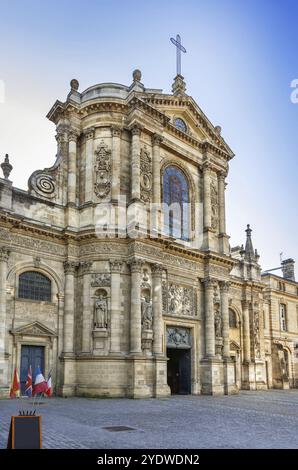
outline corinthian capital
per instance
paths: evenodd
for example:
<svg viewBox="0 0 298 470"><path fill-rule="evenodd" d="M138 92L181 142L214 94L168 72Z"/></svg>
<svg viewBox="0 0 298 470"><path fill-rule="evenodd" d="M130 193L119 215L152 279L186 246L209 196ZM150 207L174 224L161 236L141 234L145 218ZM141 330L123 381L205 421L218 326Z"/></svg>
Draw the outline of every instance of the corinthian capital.
<svg viewBox="0 0 298 470"><path fill-rule="evenodd" d="M112 273L120 273L122 268L123 262L120 260L111 260L109 261L110 265L110 268Z"/></svg>
<svg viewBox="0 0 298 470"><path fill-rule="evenodd" d="M221 281L219 282L220 290L223 292L229 292L230 286L231 283L228 281Z"/></svg>
<svg viewBox="0 0 298 470"><path fill-rule="evenodd" d="M0 248L0 261L6 261L7 263L10 253L10 251L8 247L3 246L1 247Z"/></svg>
<svg viewBox="0 0 298 470"><path fill-rule="evenodd" d="M142 128L143 127L139 124L135 123L131 128L130 130L131 130L132 135L136 135L140 136Z"/></svg>
<svg viewBox="0 0 298 470"><path fill-rule="evenodd" d="M140 274L142 266L144 262L143 261L143 260L136 258L130 259L127 263L130 267L131 272L139 272Z"/></svg>
<svg viewBox="0 0 298 470"><path fill-rule="evenodd" d="M152 135L152 144L155 145L160 145L162 142L164 138L160 135L156 133Z"/></svg>
<svg viewBox="0 0 298 470"><path fill-rule="evenodd" d="M122 130L121 127L114 125L112 125L111 128L111 132L113 137L120 137L121 135Z"/></svg>
<svg viewBox="0 0 298 470"><path fill-rule="evenodd" d="M152 274L156 276L161 276L163 271L163 266L161 264L157 263L156 263L151 266L151 268Z"/></svg>
<svg viewBox="0 0 298 470"><path fill-rule="evenodd" d="M208 277L202 280L203 285L204 283L205 289L214 289L218 284L216 280L212 278Z"/></svg>
<svg viewBox="0 0 298 470"><path fill-rule="evenodd" d="M68 139L69 143L70 141L77 142L79 136L79 132L75 129L70 129L68 135Z"/></svg>
<svg viewBox="0 0 298 470"><path fill-rule="evenodd" d="M65 274L74 274L79 265L79 263L74 261L66 261L63 263L64 269Z"/></svg>
<svg viewBox="0 0 298 470"><path fill-rule="evenodd" d="M86 129L83 132L84 136L86 140L91 139L95 138L94 137L95 132L95 128L94 127L90 127Z"/></svg>
<svg viewBox="0 0 298 470"><path fill-rule="evenodd" d="M91 268L93 263L91 262L93 261L84 261L79 263L80 267L80 268L83 274L87 274L90 273Z"/></svg>

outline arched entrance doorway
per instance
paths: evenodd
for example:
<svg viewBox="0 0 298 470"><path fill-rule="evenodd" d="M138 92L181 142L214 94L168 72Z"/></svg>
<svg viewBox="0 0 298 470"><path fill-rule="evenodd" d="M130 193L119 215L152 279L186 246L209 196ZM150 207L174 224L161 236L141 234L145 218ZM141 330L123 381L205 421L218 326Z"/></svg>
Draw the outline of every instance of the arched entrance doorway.
<svg viewBox="0 0 298 470"><path fill-rule="evenodd" d="M171 394L191 394L191 338L190 329L179 327L167 327L167 355L168 359L167 370L167 376L168 384L171 390Z"/></svg>

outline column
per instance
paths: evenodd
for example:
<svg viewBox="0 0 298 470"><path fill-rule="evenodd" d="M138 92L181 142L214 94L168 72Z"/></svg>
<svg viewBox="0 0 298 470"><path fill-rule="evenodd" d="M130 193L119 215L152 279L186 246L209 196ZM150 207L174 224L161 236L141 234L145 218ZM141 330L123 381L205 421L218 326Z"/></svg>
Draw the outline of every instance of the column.
<svg viewBox="0 0 298 470"><path fill-rule="evenodd" d="M131 165L131 200L140 200L140 141L141 127L136 124L131 128L132 137Z"/></svg>
<svg viewBox="0 0 298 470"><path fill-rule="evenodd" d="M112 140L112 182L111 195L112 201L117 201L120 194L120 164L121 166L120 160L121 138L121 128L115 126L111 126Z"/></svg>
<svg viewBox="0 0 298 470"><path fill-rule="evenodd" d="M208 278L203 281L205 286L205 345L206 357L215 357L215 336L214 313L214 289L217 282L212 279Z"/></svg>
<svg viewBox="0 0 298 470"><path fill-rule="evenodd" d="M162 304L162 265L154 264L151 269L152 271L152 293L153 321L153 353L156 355L163 355L163 331Z"/></svg>
<svg viewBox="0 0 298 470"><path fill-rule="evenodd" d="M250 330L249 311L249 302L245 300L242 302L243 324L243 342L244 358L244 362L250 362L251 358L250 334Z"/></svg>
<svg viewBox="0 0 298 470"><path fill-rule="evenodd" d="M116 354L121 354L121 330L120 326L121 304L121 291L120 287L121 281L121 277L122 261L116 260L110 260L111 278L111 333L110 352Z"/></svg>
<svg viewBox="0 0 298 470"><path fill-rule="evenodd" d="M225 210L225 182L226 174L223 172L219 174L218 179L218 187L219 207L219 233L221 234L225 234L226 232Z"/></svg>
<svg viewBox="0 0 298 470"><path fill-rule="evenodd" d="M140 290L141 286L141 273L142 261L138 259L134 259L130 261L131 279L131 300L130 323L130 350L131 354L142 354L141 339L141 294Z"/></svg>
<svg viewBox="0 0 298 470"><path fill-rule="evenodd" d="M75 131L71 130L68 137L69 144L68 161L68 205L76 205L76 173L77 167L77 140L78 136Z"/></svg>
<svg viewBox="0 0 298 470"><path fill-rule="evenodd" d="M70 354L74 353L74 324L75 302L75 280L74 278L78 263L71 261L64 262L65 280L64 312L63 337L63 353Z"/></svg>
<svg viewBox="0 0 298 470"><path fill-rule="evenodd" d="M94 140L95 128L91 127L84 131L85 141L85 202L91 202L93 198L93 169L94 143L93 145Z"/></svg>
<svg viewBox="0 0 298 470"><path fill-rule="evenodd" d="M203 189L204 199L203 203L204 223L204 229L210 229L211 227L211 198L210 183L211 185L210 178L210 165L206 162L203 167Z"/></svg>
<svg viewBox="0 0 298 470"><path fill-rule="evenodd" d="M0 369L5 359L5 347L6 325L6 290L7 268L7 264L10 252L8 248L3 245L0 249Z"/></svg>
<svg viewBox="0 0 298 470"><path fill-rule="evenodd" d="M223 345L223 358L230 358L230 352L229 329L229 302L228 298L230 283L226 281L220 282L221 302L222 327Z"/></svg>
<svg viewBox="0 0 298 470"><path fill-rule="evenodd" d="M152 159L153 181L153 203L158 204L160 204L161 200L160 199L161 188L160 173L160 145L163 140L162 136L158 134L154 134L152 137L153 155Z"/></svg>
<svg viewBox="0 0 298 470"><path fill-rule="evenodd" d="M92 311L90 287L91 285L91 272L92 262L81 262L81 268L83 276L83 297L82 328L82 353L90 353L91 349L91 325Z"/></svg>

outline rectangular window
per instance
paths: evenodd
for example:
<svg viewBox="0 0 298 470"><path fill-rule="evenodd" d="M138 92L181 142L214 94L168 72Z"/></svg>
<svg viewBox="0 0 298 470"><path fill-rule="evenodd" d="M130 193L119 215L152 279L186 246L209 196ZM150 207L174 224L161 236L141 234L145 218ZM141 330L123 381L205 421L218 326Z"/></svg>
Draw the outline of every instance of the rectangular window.
<svg viewBox="0 0 298 470"><path fill-rule="evenodd" d="M287 331L286 316L286 305L284 304L280 304L280 325L281 331Z"/></svg>

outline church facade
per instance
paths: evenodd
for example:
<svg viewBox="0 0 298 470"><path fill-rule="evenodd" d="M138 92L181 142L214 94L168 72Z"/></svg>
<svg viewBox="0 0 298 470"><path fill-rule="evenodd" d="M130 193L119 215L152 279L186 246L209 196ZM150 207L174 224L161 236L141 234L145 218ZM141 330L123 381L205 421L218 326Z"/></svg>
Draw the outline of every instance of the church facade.
<svg viewBox="0 0 298 470"><path fill-rule="evenodd" d="M164 94L162 90L145 88L141 81L141 73L136 69L131 86L109 83L96 85L80 93L77 80L71 80L71 89L65 102L57 101L46 116L56 125L57 154L54 166L33 172L29 179L27 191L15 188L9 178L12 167L7 156L2 164L0 223L0 394L7 397L15 366L20 372L22 389L25 383L29 365L40 366L46 375L51 371L55 392L61 396L161 397L171 393L212 394L237 393L240 389L257 390L273 387L285 388L297 385L298 373L295 368L295 339L298 332L298 285L293 278L282 281L291 287L289 294L283 293L284 303L294 303L288 312L291 335L281 332L279 311L272 309L276 295L278 276L261 275L258 252L253 249L251 227L247 225L245 246L230 248L226 231L225 190L229 166L234 154L221 135L220 126L214 127L194 100L186 94L183 76L175 77L172 94Z"/></svg>

